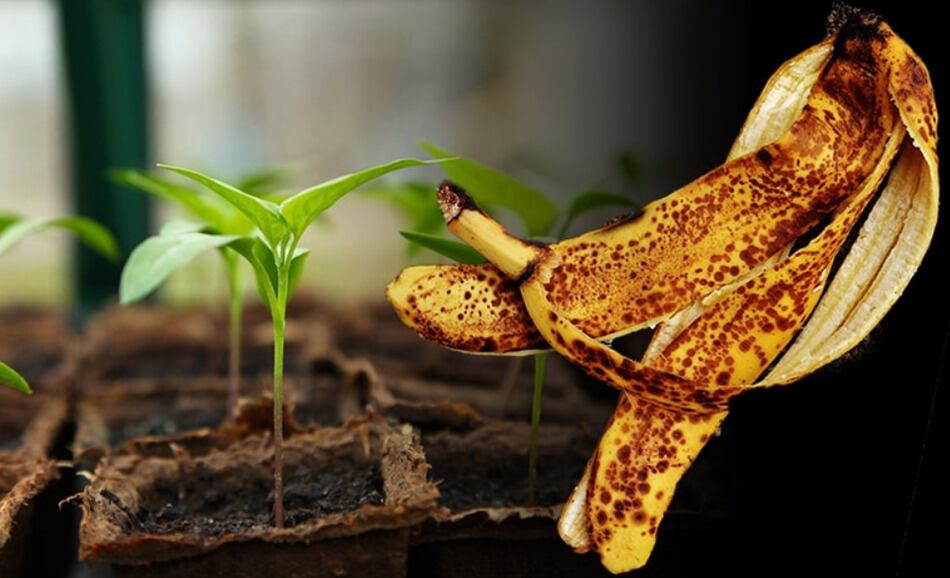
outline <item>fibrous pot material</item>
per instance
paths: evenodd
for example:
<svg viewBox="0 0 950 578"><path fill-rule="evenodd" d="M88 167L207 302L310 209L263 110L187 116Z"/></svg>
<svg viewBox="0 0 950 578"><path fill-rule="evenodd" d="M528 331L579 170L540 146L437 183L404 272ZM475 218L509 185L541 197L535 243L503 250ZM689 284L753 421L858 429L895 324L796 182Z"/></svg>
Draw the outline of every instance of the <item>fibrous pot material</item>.
<svg viewBox="0 0 950 578"><path fill-rule="evenodd" d="M277 529L273 526L270 491L272 449L268 436L252 436L223 450L188 459L118 455L108 458L97 469L93 483L82 493L83 520L80 530L80 557L86 562L136 566L210 554L227 545L249 543L249 551L260 550L261 544L312 544L377 531L406 529L429 515L436 506L437 490L426 478L427 466L417 438L407 429L396 429L375 418L363 421L352 421L342 428L327 428L290 437L285 447L286 473L287 528ZM322 548L334 549L331 541Z"/></svg>

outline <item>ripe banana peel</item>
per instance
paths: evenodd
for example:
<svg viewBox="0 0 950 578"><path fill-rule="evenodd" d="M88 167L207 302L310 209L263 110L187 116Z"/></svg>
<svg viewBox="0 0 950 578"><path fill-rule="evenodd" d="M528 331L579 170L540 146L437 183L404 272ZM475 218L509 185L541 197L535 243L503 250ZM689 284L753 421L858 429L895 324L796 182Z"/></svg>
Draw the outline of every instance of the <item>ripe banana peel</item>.
<svg viewBox="0 0 950 578"><path fill-rule="evenodd" d="M936 150L937 113L928 71L913 51L876 14L853 10L835 34L783 64L767 83L723 165L633 215L574 238L547 246L519 240L477 208L462 190L443 183L437 196L450 230L486 257L490 264L408 267L389 285L387 295L401 319L423 337L465 352L519 355L551 347L592 376L625 392L583 477L564 506L558 528L563 539L578 551L596 550L609 571L622 572L644 565L654 545L657 528L683 473L726 416L730 397L749 389L790 383L842 355L865 337L898 298L921 262L936 225L939 186ZM605 344L619 335L660 323L643 361L628 359ZM854 240L830 281L831 267L849 236Z"/></svg>

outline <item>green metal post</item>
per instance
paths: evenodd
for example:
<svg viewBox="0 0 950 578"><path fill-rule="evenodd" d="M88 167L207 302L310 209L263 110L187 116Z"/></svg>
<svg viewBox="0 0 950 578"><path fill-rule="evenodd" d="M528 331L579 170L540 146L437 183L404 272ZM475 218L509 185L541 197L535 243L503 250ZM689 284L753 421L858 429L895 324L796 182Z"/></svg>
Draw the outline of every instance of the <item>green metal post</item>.
<svg viewBox="0 0 950 578"><path fill-rule="evenodd" d="M143 0L57 0L71 124L71 182L75 212L98 220L114 232L124 256L149 233L149 204L145 196L133 193L109 181L108 170L115 167L145 168L148 158L147 116L148 112L145 63L144 22ZM121 263L111 263L77 244L74 249L76 268L76 294L80 311L85 312L99 308L117 292Z"/></svg>

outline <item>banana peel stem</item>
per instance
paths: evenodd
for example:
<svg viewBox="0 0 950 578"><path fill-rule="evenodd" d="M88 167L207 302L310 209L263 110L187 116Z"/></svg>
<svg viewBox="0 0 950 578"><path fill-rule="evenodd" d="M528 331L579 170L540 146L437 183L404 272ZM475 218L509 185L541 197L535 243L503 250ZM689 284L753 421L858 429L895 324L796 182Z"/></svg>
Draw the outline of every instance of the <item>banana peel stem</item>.
<svg viewBox="0 0 950 578"><path fill-rule="evenodd" d="M543 247L529 243L512 235L499 223L478 208L475 203L464 190L450 182L444 181L437 190L437 199L449 230L481 254L511 279L518 279L525 275L544 251Z"/></svg>

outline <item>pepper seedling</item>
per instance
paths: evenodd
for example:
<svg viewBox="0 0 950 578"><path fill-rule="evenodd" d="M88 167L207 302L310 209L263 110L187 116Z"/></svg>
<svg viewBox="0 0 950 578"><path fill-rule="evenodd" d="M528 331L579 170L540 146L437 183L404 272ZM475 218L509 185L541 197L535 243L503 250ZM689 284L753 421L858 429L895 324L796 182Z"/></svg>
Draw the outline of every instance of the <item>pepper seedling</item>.
<svg viewBox="0 0 950 578"><path fill-rule="evenodd" d="M0 256L27 236L51 228L58 228L72 232L86 245L103 256L113 261L118 258L119 250L115 239L109 231L96 221L83 217L71 216L43 219L26 218L10 213L0 213ZM24 377L8 365L0 362L0 383L25 393L32 393L29 385Z"/></svg>
<svg viewBox="0 0 950 578"><path fill-rule="evenodd" d="M279 202L256 197L229 184L189 169L167 165L157 165L194 181L224 200L253 223L255 230L248 234L223 234L204 231L179 223L172 223L166 226L159 235L148 239L133 251L123 272L122 285L129 294L136 294L144 287L157 286L175 270L202 252L214 248L227 247L245 259L252 267L260 294L272 317L274 336L273 370L274 474L274 517L277 528L284 528L283 479L283 392L284 338L287 303L302 275L308 251L298 247L304 233L313 221L346 194L364 184L388 173L404 168L442 162L413 159L401 159L335 178L306 189Z"/></svg>
<svg viewBox="0 0 950 578"><path fill-rule="evenodd" d="M160 176L137 170L122 169L111 172L114 181L177 204L200 221L200 225L177 223L171 224L154 240L147 241L149 248L143 250L146 254L163 253L169 248L176 234L188 231L222 236L216 241L229 242L223 237L250 235L255 229L254 223L233 205L199 187L187 187ZM228 384L227 415L231 420L235 417L240 386L242 306L243 290L238 253L226 245L219 245L218 250L224 262L229 292L228 367ZM135 273L123 278L120 288L120 301L124 306L141 300L158 288L173 271L192 259L199 253L216 246L203 237L204 242L194 241L189 250L182 251L169 260L167 274L144 277ZM274 191L286 181L287 172L278 168L247 173L234 187L256 197L275 200Z"/></svg>
<svg viewBox="0 0 950 578"><path fill-rule="evenodd" d="M441 168L448 177L465 189L482 208L491 212L487 207L508 209L516 214L533 240L550 241L556 224L560 222L556 239L563 239L577 218L588 212L605 207L618 206L639 210L641 205L628 196L605 191L598 186L574 196L564 210L560 211L551 199L533 187L495 169L424 142L419 145L434 158L445 160ZM376 194L401 210L413 224L414 230L399 232L411 245L423 247L461 264L477 264L485 262L485 258L469 245L435 234L444 227L443 215L434 201L431 187L424 187L425 201L421 199L424 190L416 182L378 190ZM528 468L528 503L534 505L537 474L537 444L545 373L548 351L533 355L534 366ZM632 155L621 155L618 159L618 173L630 184L639 181L639 169ZM512 363L520 364L521 358L515 358Z"/></svg>

